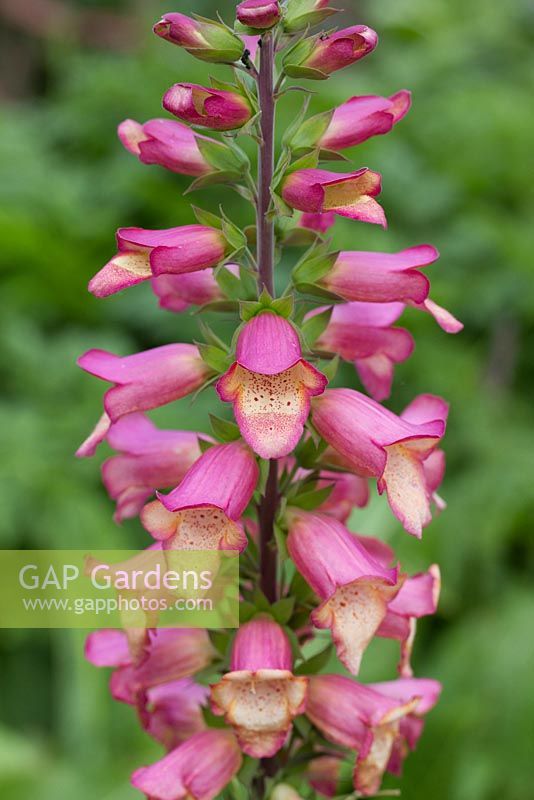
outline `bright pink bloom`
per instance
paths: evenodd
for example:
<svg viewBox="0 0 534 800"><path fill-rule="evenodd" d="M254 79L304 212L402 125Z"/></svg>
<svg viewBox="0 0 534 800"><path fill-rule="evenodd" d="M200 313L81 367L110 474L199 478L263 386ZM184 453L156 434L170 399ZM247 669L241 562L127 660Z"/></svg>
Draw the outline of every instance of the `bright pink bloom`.
<svg viewBox="0 0 534 800"><path fill-rule="evenodd" d="M379 789L383 774L386 770L396 775L401 775L403 759L415 748L424 726L424 717L437 703L441 690L440 682L429 679L399 679L394 681L369 684L366 688L378 694L382 699L387 698L403 705L404 709L411 709L408 713L404 713L395 720L385 724L373 725L373 742L370 752L365 756L359 755L354 769L354 788L365 795L374 795Z"/></svg>
<svg viewBox="0 0 534 800"><path fill-rule="evenodd" d="M236 16L240 23L249 27L259 29L267 29L273 27L279 20L281 16L281 12L278 0L245 0L237 5Z"/></svg>
<svg viewBox="0 0 534 800"><path fill-rule="evenodd" d="M366 26L358 25L329 34L305 39L289 50L284 59L284 69L289 76L298 78L303 77L315 79L324 79L334 72L352 64L374 50L378 41L377 33Z"/></svg>
<svg viewBox="0 0 534 800"><path fill-rule="evenodd" d="M210 369L201 358L196 346L188 344L169 344L128 356L121 357L106 351L96 349L88 351L78 359L78 365L88 373L115 384L104 396L104 409L114 423L123 415L156 408L183 397L198 389L206 380L210 373Z"/></svg>
<svg viewBox="0 0 534 800"><path fill-rule="evenodd" d="M317 488L320 489L328 485L333 486L332 492L324 503L317 510L334 517L343 523L347 521L355 507L363 508L369 503L369 489L367 480L353 474L322 470L320 474Z"/></svg>
<svg viewBox="0 0 534 800"><path fill-rule="evenodd" d="M230 63L240 60L244 49L241 39L225 26L217 22L191 18L179 13L167 13L162 18L153 28L154 33L164 39L185 49L192 55L201 60L216 63Z"/></svg>
<svg viewBox="0 0 534 800"><path fill-rule="evenodd" d="M311 761L307 770L307 776L311 787L318 793L327 797L335 797L339 780L341 776L342 759L341 755L324 756L320 756Z"/></svg>
<svg viewBox="0 0 534 800"><path fill-rule="evenodd" d="M288 321L268 310L252 318L242 329L237 342L236 361L219 380L216 387L222 401L234 403L234 413L243 437L262 458L280 458L290 453L298 443L310 410L310 398L323 392L327 382L326 377L303 359L298 334Z"/></svg>
<svg viewBox="0 0 534 800"><path fill-rule="evenodd" d="M225 237L220 230L202 225L188 225L164 230L149 230L138 228L122 228L117 231L118 253L89 281L89 291L98 297L105 297L158 275L169 274L182 274L213 267L223 260L228 247Z"/></svg>
<svg viewBox="0 0 534 800"><path fill-rule="evenodd" d="M424 424L435 417L443 415L446 420L448 413L448 405L439 397L429 394L423 394L416 397L404 410L400 416L409 423L418 424ZM443 510L446 506L445 502L437 493L444 478L446 465L445 452L440 449L435 449L423 462L423 466L426 482L433 501L439 511Z"/></svg>
<svg viewBox="0 0 534 800"><path fill-rule="evenodd" d="M156 540L163 542L163 549L176 549L211 550L224 549L241 551L246 547L247 538L239 521L253 494L259 477L259 470L253 454L243 442L239 441L210 448L193 464L178 487L167 495L158 495L159 499L147 505L142 511L141 520L144 526Z"/></svg>
<svg viewBox="0 0 534 800"><path fill-rule="evenodd" d="M148 767L142 767L134 772L131 779L132 785L152 800L213 800L231 780L241 767L242 757L234 735L227 730L213 729L197 733L159 761Z"/></svg>
<svg viewBox="0 0 534 800"><path fill-rule="evenodd" d="M298 227L315 231L322 234L326 233L335 223L335 213L330 211L323 213L303 213L299 222Z"/></svg>
<svg viewBox="0 0 534 800"><path fill-rule="evenodd" d="M381 192L381 178L379 174L364 168L352 173L338 173L316 169L302 169L289 174L282 183L282 197L288 205L298 210L309 213L333 212L343 217L386 226L386 221L383 209L373 198Z"/></svg>
<svg viewBox="0 0 534 800"><path fill-rule="evenodd" d="M323 602L312 614L311 619L317 628L330 628L339 658L354 675L358 673L362 656L386 615L388 605L399 591L402 584L396 568L388 568L375 559L356 537L334 518L323 514L305 512L291 509L289 513L289 533L287 544L290 555L300 573Z"/></svg>
<svg viewBox="0 0 534 800"><path fill-rule="evenodd" d="M188 123L222 131L240 128L252 118L252 109L247 99L242 95L235 92L224 90L219 90L188 83L176 83L165 94L163 98L163 105L166 110Z"/></svg>
<svg viewBox="0 0 534 800"><path fill-rule="evenodd" d="M115 699L132 705L144 705L146 698L146 691L155 686L190 676L203 669L212 661L215 652L209 638L207 631L203 629L182 629L173 628L152 630L148 632L148 643L143 656L134 660L130 652L127 634L123 631L108 629L93 632L86 638L85 656L89 662L98 667L115 667L110 684L111 693Z"/></svg>
<svg viewBox="0 0 534 800"><path fill-rule="evenodd" d="M155 739L165 746L166 750L171 750L194 735L206 728L201 708L206 705L209 694L209 689L196 683L190 678L184 678L150 688L146 693L147 707L144 713L146 730Z"/></svg>
<svg viewBox="0 0 534 800"><path fill-rule="evenodd" d="M322 149L337 151L357 145L378 134L384 134L390 131L394 125L406 115L411 105L411 93L404 90L388 98L376 96L357 96L350 99L335 110L331 121L326 131L317 143Z"/></svg>
<svg viewBox="0 0 534 800"><path fill-rule="evenodd" d="M413 726L413 720L417 720L436 704L441 687L438 682L424 679L399 680L390 682L364 685L342 675L320 675L310 678L307 712L307 716L332 743L358 750L358 755L354 772L354 787L365 796L376 794L379 789L384 771L398 760L398 751L402 748Z"/></svg>
<svg viewBox="0 0 534 800"><path fill-rule="evenodd" d="M413 675L410 660L416 628L416 620L421 617L434 614L438 604L441 585L440 571L438 565L434 564L425 572L406 579L397 596L388 606L387 613L378 630L376 635L385 638L391 638L399 640L401 645L401 659L399 665L399 672L402 677L407 678Z"/></svg>
<svg viewBox="0 0 534 800"><path fill-rule="evenodd" d="M224 295L215 277L212 268L194 272L177 275L167 274L152 278L151 282L153 291L159 299L159 306L172 312L180 312L192 305L200 305L224 299ZM224 268L236 276L240 272L237 264L228 264Z"/></svg>
<svg viewBox="0 0 534 800"><path fill-rule="evenodd" d="M431 491L425 473L423 463L437 446L444 435L447 405L440 397L431 405L435 416L426 416L425 421L417 424L401 418L359 392L348 389L334 389L327 391L313 402L313 423L321 435L352 467L355 472L363 477L377 478L379 494L385 490L392 510L408 532L420 538L424 527L431 521L430 502Z"/></svg>
<svg viewBox="0 0 534 800"><path fill-rule="evenodd" d="M134 413L122 417L107 430L105 437L112 448L121 453L106 460L102 466L103 481L110 497L118 502L114 520L118 522L137 515L149 497L158 489L164 489L179 483L191 465L200 457L199 434L191 431L169 430L160 430L142 413ZM95 452L87 443L95 441L95 432L79 448L77 455L84 456ZM99 422L97 428L103 423Z"/></svg>
<svg viewBox="0 0 534 800"><path fill-rule="evenodd" d="M351 251L341 252L331 270L319 280L319 285L347 300L380 303L400 302L414 306L431 314L446 332L455 333L464 327L450 313L435 304L428 298L430 287L428 279L420 272L420 268L433 263L440 257L438 251L430 245L420 245L393 254L377 252Z"/></svg>
<svg viewBox="0 0 534 800"><path fill-rule="evenodd" d="M212 706L215 713L225 716L226 721L233 727L242 750L253 758L271 757L283 746L289 734L293 718L304 711L308 678L293 676L292 671L292 659L290 643L283 629L270 618L258 618L241 626L234 640L231 657L231 671L225 675L219 683L211 687Z"/></svg>
<svg viewBox="0 0 534 800"><path fill-rule="evenodd" d="M176 173L193 176L199 176L211 172L212 168L202 155L197 144L198 134L194 134L187 126L175 120L161 119L154 119L142 124L128 118L118 126L118 135L124 147L144 164L154 164L162 166Z"/></svg>
<svg viewBox="0 0 534 800"><path fill-rule="evenodd" d="M391 327L405 309L403 303L375 303L353 302L334 306L329 324L314 345L314 349L339 354L344 360L353 362L364 386L374 399L380 401L390 396L394 365L406 360L412 354L415 344L411 335L406 329Z"/></svg>

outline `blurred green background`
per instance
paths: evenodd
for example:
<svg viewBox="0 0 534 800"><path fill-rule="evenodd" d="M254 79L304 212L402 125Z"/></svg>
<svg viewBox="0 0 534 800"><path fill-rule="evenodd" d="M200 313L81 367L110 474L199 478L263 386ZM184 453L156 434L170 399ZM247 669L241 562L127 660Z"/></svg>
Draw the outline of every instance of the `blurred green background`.
<svg viewBox="0 0 534 800"><path fill-rule="evenodd" d="M411 572L438 560L444 574L443 602L435 619L421 621L415 656L416 674L437 677L446 684L441 703L429 718L419 749L407 762L401 793L408 800L529 800L534 780L534 644L533 443L534 329L532 133L534 129L534 6L527 0L488 4L485 0L387 0L351 3L342 21L364 22L378 30L382 40L375 54L315 89L314 108L326 108L356 94L390 94L404 87L414 90L414 108L388 137L379 137L354 150L354 163L384 173L382 201L391 224L387 232L344 220L335 225L335 243L346 248L393 250L429 240L441 249L441 260L429 269L433 298L453 311L467 326L462 336L446 336L427 315L408 313L403 321L416 335L417 349L411 360L397 369L391 408L399 410L421 390L445 395L453 405L447 437L448 473L442 492L449 506L417 542L402 532L381 499L353 518L352 528L391 540ZM114 252L114 229L120 225L164 227L192 222L186 180L139 164L122 149L115 135L116 124L127 116L142 120L161 115L160 98L177 79L203 82L212 71L150 34L151 23L167 10L214 12L216 0L180 0L174 7L151 0L0 0L0 260L3 271L0 366L4 391L1 406L0 548L127 547L146 541L136 521L115 527L95 461L77 462L72 453L99 416L103 385L75 368L75 357L92 346L124 353L194 336L196 320L159 311L146 284L107 300L97 300L86 292L87 281ZM131 709L110 701L106 674L84 663L80 631L3 631L0 643L0 795L11 800L93 799L126 800L139 796L127 783L132 768L158 758L159 748L140 733ZM155 413L156 420L174 427L206 428L204 414L216 399L207 392L192 410L187 400ZM363 680L391 678L397 652L384 641L374 644L365 660ZM241 225L252 221L244 203L227 189L193 197L196 203L215 210L219 201ZM296 94L281 107L281 128L295 112ZM234 2L220 0L217 7L228 22L232 19ZM342 379L358 384L347 366Z"/></svg>

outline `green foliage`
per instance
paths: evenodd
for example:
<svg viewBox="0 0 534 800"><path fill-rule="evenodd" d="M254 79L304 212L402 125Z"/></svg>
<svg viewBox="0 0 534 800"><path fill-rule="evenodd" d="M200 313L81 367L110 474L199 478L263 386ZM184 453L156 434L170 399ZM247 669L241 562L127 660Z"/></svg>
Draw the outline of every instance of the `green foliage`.
<svg viewBox="0 0 534 800"><path fill-rule="evenodd" d="M420 622L414 657L416 674L437 677L446 685L442 701L427 721L424 737L405 765L403 800L526 800L532 793L533 694L532 581L534 566L532 478L534 295L532 273L534 194L529 170L534 123L532 51L534 24L528 2L493 4L455 0L369 0L358 6L359 19L382 35L378 54L335 76L309 104L320 115L353 95L414 90L414 108L392 133L361 145L350 156L383 174L389 230L338 219L333 248L397 250L427 240L439 246L442 260L428 269L434 300L452 309L467 325L460 337L445 336L428 316L409 311L401 322L417 336L416 354L396 370L393 408L398 411L420 391L443 394L453 405L446 441L448 473L442 492L449 506L417 542L402 532L381 497L353 515L352 528L391 540L405 566L414 572L437 560L443 568L444 592L437 619ZM2 436L0 542L2 547L123 547L147 544L137 521L116 527L94 463L74 460L73 452L99 416L102 387L74 367L76 357L91 346L126 354L166 342L191 341L199 335L195 316L158 311L148 284L99 302L86 293L86 282L114 253L113 229L123 224L159 228L192 223L195 215L181 196L190 181L140 164L117 143L114 127L126 117L142 120L162 115L159 98L173 81L209 82L208 67L146 35L161 11L160 3L146 2L128 50L79 48L57 35L45 44L20 33L21 44L37 73L27 86L16 85L0 119L0 183L3 287L1 371L4 396L0 409ZM13 800L51 800L58 797L132 799L139 796L124 779L133 768L158 758L162 750L140 731L132 709L109 701L107 673L83 662L83 636L65 631L15 631L2 633L0 656L3 684L0 737L0 794ZM160 425L205 430L215 401L211 389L153 414ZM253 217L239 197L214 184L199 200L222 224L219 207L244 230ZM362 680L391 679L399 652L393 642L375 641L364 659ZM293 92L280 100L280 131L288 130L298 113ZM209 321L217 335L227 342L234 331L223 313ZM300 615L311 594L297 574L292 582ZM215 2L184 2L175 10L214 13ZM351 365L341 365L336 383L359 387ZM299 452L300 464L312 469L317 455L313 442ZM280 264L281 284L302 253ZM134 16L133 6L108 1L107 6ZM234 247L243 247L243 239L225 223ZM354 23L352 9L338 24ZM241 609L256 614L252 602Z"/></svg>

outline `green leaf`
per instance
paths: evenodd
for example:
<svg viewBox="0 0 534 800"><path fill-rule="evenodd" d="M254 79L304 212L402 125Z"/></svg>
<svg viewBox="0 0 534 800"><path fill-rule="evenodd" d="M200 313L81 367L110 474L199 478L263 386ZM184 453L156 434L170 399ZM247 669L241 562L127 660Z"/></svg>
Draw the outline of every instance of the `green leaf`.
<svg viewBox="0 0 534 800"><path fill-rule="evenodd" d="M300 675L313 675L318 673L326 667L332 656L333 652L333 645L329 644L324 650L304 662L294 669L294 673Z"/></svg>
<svg viewBox="0 0 534 800"><path fill-rule="evenodd" d="M201 709L203 716L204 720L209 728L215 728L220 729L226 727L226 723L223 716L219 716L214 714L209 707L203 706Z"/></svg>
<svg viewBox="0 0 534 800"><path fill-rule="evenodd" d="M242 290L240 278L231 272L223 266L215 270L214 276L220 288L228 299L237 301L240 299Z"/></svg>
<svg viewBox="0 0 534 800"><path fill-rule="evenodd" d="M292 273L292 278L295 283L302 284L314 284L326 275L336 263L339 253L337 252L329 253L324 251L314 255L313 248L311 254L306 254L298 263L295 267Z"/></svg>
<svg viewBox="0 0 534 800"><path fill-rule="evenodd" d="M337 355L329 361L322 360L317 364L317 368L327 377L329 382L333 381L337 373L339 367L340 359Z"/></svg>
<svg viewBox="0 0 534 800"><path fill-rule="evenodd" d="M219 348L228 352L228 348L224 341L220 339L220 337L211 329L209 325L202 320L199 320L199 327L206 343L211 344Z"/></svg>
<svg viewBox="0 0 534 800"><path fill-rule="evenodd" d="M200 314L204 312L229 313L237 313L239 310L239 304L237 301L225 300L219 301L212 301L201 306L196 310L196 314Z"/></svg>
<svg viewBox="0 0 534 800"><path fill-rule="evenodd" d="M252 603L244 600L241 600L239 606L239 615L240 625L251 620L257 612L256 606Z"/></svg>
<svg viewBox="0 0 534 800"><path fill-rule="evenodd" d="M204 210L196 206L192 205L191 207L196 218L199 224L214 227L218 229L222 229L222 221L219 217L212 213Z"/></svg>
<svg viewBox="0 0 534 800"><path fill-rule="evenodd" d="M237 225L234 224L226 215L221 208L222 224L222 230L227 240L235 251L239 251L246 247L247 242L246 237Z"/></svg>
<svg viewBox="0 0 534 800"><path fill-rule="evenodd" d="M288 176L294 172L305 169L314 169L317 167L319 159L319 151L315 149L310 152L297 159L296 161L292 162L286 171L285 176Z"/></svg>
<svg viewBox="0 0 534 800"><path fill-rule="evenodd" d="M319 313L315 314L304 321L301 328L302 335L308 347L313 349L313 346L316 341L326 329L330 321L333 309L329 308Z"/></svg>
<svg viewBox="0 0 534 800"><path fill-rule="evenodd" d="M235 171L215 171L199 177L195 179L183 193L185 195L189 194L195 191L210 187L210 186L224 183L228 183L232 184L241 179L243 175L239 172L234 170Z"/></svg>
<svg viewBox="0 0 534 800"><path fill-rule="evenodd" d="M270 305L271 309L275 312L280 316L287 319L291 317L294 307L294 298L292 294L290 294L283 297L273 300Z"/></svg>
<svg viewBox="0 0 534 800"><path fill-rule="evenodd" d="M210 414L209 416L212 429L216 438L224 442L230 442L238 440L240 437L240 432L238 426L234 423L216 416L217 415Z"/></svg>
<svg viewBox="0 0 534 800"><path fill-rule="evenodd" d="M289 558L286 541L286 536L285 534L279 525L275 523L274 528L274 534L279 556L282 561Z"/></svg>
<svg viewBox="0 0 534 800"><path fill-rule="evenodd" d="M248 158L242 149L237 147L198 136L196 140L197 145L202 155L206 160L215 170L223 172L232 172L242 176L242 169L249 164Z"/></svg>
<svg viewBox="0 0 534 800"><path fill-rule="evenodd" d="M295 498L291 499L291 505L308 511L316 509L326 501L334 489L334 485L333 483L320 489L299 493Z"/></svg>
<svg viewBox="0 0 534 800"><path fill-rule="evenodd" d="M310 104L311 96L307 95L304 99L301 109L291 124L286 128L282 140L282 146L289 146L291 142L303 124Z"/></svg>
<svg viewBox="0 0 534 800"><path fill-rule="evenodd" d="M330 125L334 112L333 108L332 110L320 113L302 122L293 135L289 142L289 146L294 150L301 148L316 148L320 140Z"/></svg>
<svg viewBox="0 0 534 800"><path fill-rule="evenodd" d="M295 597L285 597L274 603L271 607L271 613L274 618L279 624L283 625L288 623L292 616L295 604Z"/></svg>
<svg viewBox="0 0 534 800"><path fill-rule="evenodd" d="M231 358L227 352L219 347L201 342L196 342L202 358L211 368L217 372L226 372L231 363Z"/></svg>
<svg viewBox="0 0 534 800"><path fill-rule="evenodd" d="M241 301L239 305L240 311L240 316L243 321L246 322L248 321L258 314L264 307L260 302L256 301Z"/></svg>
<svg viewBox="0 0 534 800"><path fill-rule="evenodd" d="M255 587L253 594L254 603L258 611L263 612L270 612L271 606L267 598L263 592L259 587Z"/></svg>

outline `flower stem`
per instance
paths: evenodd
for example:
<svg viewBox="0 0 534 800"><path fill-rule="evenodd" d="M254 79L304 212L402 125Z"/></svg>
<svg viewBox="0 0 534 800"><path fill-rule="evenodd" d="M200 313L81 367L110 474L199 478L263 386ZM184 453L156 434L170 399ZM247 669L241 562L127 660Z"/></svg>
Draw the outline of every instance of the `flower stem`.
<svg viewBox="0 0 534 800"><path fill-rule="evenodd" d="M258 174L257 235L257 258L259 274L259 290L265 289L274 297L274 222L268 216L271 200L270 192L274 168L274 134L275 102L273 88L274 66L274 45L272 33L268 32L262 37L258 89L261 118L260 124L262 142L260 146ZM274 524L278 502L278 473L276 460L271 460L264 496L260 502L259 513L261 569L260 586L270 603L277 599L277 558L274 546Z"/></svg>

